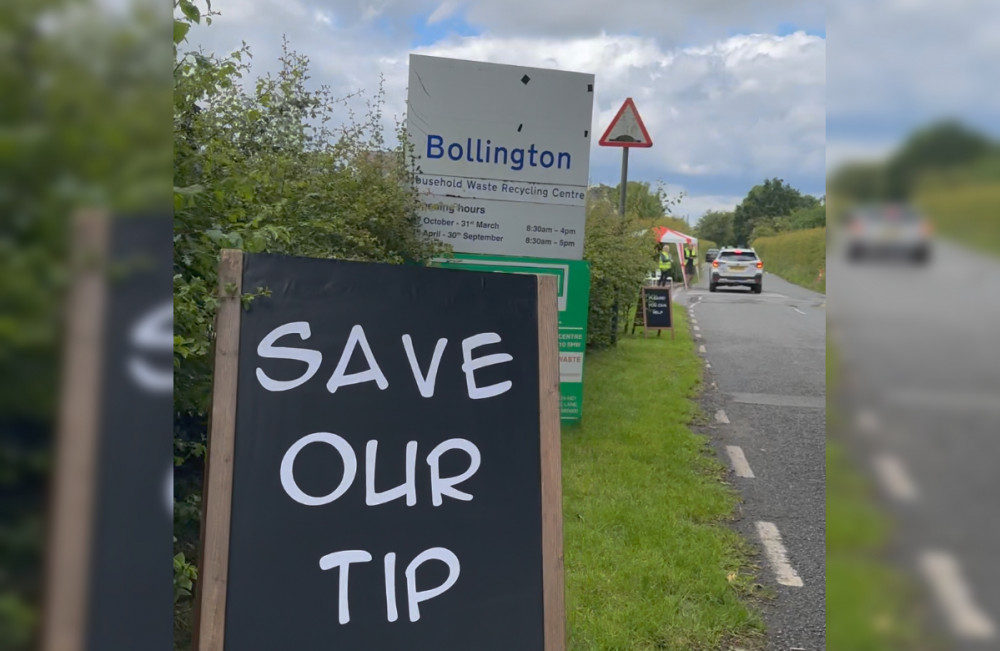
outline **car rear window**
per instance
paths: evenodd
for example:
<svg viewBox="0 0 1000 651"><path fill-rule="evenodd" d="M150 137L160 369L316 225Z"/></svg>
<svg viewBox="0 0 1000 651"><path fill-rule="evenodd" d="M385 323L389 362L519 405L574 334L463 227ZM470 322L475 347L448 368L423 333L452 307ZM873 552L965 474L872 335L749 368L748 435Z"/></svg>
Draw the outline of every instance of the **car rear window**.
<svg viewBox="0 0 1000 651"><path fill-rule="evenodd" d="M743 251L738 253L731 251L724 251L719 254L719 259L732 262L751 261L757 260L756 254L753 252Z"/></svg>

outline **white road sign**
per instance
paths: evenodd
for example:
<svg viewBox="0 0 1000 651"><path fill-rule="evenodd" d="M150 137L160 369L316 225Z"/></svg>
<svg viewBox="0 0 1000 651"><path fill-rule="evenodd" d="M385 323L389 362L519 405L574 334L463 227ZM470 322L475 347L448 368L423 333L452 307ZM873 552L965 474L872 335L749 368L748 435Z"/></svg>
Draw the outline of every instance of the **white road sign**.
<svg viewBox="0 0 1000 651"><path fill-rule="evenodd" d="M422 227L442 241L451 244L456 252L571 259L582 259L592 120L594 75L562 71L410 55L407 128L420 168L416 183L424 206L420 213Z"/></svg>

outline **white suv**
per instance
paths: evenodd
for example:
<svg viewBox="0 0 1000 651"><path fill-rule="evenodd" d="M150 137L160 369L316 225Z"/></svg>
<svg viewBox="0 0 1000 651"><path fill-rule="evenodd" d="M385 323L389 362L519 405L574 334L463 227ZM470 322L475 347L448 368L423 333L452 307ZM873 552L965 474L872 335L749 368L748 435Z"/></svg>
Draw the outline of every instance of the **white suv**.
<svg viewBox="0 0 1000 651"><path fill-rule="evenodd" d="M745 248L725 247L720 250L716 258L712 261L709 284L710 291L715 293L717 286L749 286L754 293L762 293L763 263L752 248Z"/></svg>

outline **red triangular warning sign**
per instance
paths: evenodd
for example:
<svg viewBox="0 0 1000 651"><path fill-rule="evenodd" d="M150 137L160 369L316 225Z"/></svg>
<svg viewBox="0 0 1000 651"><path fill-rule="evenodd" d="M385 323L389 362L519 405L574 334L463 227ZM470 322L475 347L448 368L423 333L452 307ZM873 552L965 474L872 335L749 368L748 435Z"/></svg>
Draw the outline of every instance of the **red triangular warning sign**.
<svg viewBox="0 0 1000 651"><path fill-rule="evenodd" d="M607 146L630 147L652 147L652 141L632 100L629 96L624 103L600 140L598 145Z"/></svg>

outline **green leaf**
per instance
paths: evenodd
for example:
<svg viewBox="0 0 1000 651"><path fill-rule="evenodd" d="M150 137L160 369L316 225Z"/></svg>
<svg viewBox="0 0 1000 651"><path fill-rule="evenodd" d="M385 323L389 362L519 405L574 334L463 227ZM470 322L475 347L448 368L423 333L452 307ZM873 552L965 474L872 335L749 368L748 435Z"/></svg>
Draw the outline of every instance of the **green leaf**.
<svg viewBox="0 0 1000 651"><path fill-rule="evenodd" d="M191 21L195 23L200 23L201 14L198 8L189 0L180 0L180 7L184 15Z"/></svg>
<svg viewBox="0 0 1000 651"><path fill-rule="evenodd" d="M190 23L175 19L173 29L173 41L175 45L177 45L184 41L190 28Z"/></svg>

